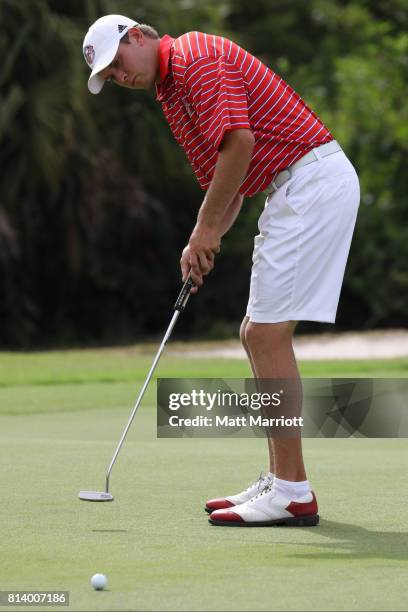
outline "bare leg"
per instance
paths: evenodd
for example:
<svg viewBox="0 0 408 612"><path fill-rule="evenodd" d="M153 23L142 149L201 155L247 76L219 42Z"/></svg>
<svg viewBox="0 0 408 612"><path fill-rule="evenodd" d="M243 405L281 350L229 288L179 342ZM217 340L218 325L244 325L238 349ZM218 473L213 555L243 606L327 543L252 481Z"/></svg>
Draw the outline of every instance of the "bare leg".
<svg viewBox="0 0 408 612"><path fill-rule="evenodd" d="M247 354L251 367L255 379L257 376L253 360L246 341L245 336L246 331L246 327L249 322L249 317L245 316L241 324L240 331L240 336L241 342ZM271 473L275 473L275 466L274 457L273 444L272 439L268 437L267 439L268 443L269 459L269 469Z"/></svg>
<svg viewBox="0 0 408 612"><path fill-rule="evenodd" d="M245 334L246 350L251 354L250 361L257 378L271 379L278 378L295 379L301 382L292 344L293 333L297 323L293 321L278 323L256 323L247 321L245 327ZM270 452L274 460L274 473L278 478L290 481L301 481L306 480L306 476L302 454L301 438L275 438L269 440Z"/></svg>

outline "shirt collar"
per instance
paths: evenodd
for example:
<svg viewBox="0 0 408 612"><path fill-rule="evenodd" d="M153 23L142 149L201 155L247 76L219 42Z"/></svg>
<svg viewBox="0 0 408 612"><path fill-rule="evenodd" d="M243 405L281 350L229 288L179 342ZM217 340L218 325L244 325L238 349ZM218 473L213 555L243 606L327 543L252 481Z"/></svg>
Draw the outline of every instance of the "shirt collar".
<svg viewBox="0 0 408 612"><path fill-rule="evenodd" d="M161 83L158 85L158 89L164 83L165 79L169 72L170 68L169 64L170 62L170 56L171 48L173 44L175 39L168 35L164 35L160 40L158 53L159 61L159 68Z"/></svg>

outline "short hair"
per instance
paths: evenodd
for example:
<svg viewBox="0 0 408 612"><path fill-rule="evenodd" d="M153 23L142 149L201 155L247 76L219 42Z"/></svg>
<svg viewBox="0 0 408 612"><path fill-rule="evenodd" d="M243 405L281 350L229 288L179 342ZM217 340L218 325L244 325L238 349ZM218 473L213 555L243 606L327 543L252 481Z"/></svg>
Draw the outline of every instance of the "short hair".
<svg viewBox="0 0 408 612"><path fill-rule="evenodd" d="M144 35L149 38L154 39L158 39L159 35L157 31L151 26L146 24L138 24L136 27L141 30ZM120 40L120 42L122 42L126 44L130 44L129 35L127 31L126 33Z"/></svg>

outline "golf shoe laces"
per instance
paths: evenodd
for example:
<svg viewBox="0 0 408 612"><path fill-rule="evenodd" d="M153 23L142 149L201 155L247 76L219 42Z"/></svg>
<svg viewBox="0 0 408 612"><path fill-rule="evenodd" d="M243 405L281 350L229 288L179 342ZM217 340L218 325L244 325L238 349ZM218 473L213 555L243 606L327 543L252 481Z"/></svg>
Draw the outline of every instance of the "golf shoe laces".
<svg viewBox="0 0 408 612"><path fill-rule="evenodd" d="M271 478L268 476L263 474L263 471L261 471L259 476L257 480L249 484L246 490L250 490L253 486L257 485L258 496L260 494L261 494L264 489L265 485L267 487L266 483L271 481Z"/></svg>
<svg viewBox="0 0 408 612"><path fill-rule="evenodd" d="M273 487L273 482L269 482L268 486L267 484L255 497L251 499L257 499L268 493L272 491Z"/></svg>

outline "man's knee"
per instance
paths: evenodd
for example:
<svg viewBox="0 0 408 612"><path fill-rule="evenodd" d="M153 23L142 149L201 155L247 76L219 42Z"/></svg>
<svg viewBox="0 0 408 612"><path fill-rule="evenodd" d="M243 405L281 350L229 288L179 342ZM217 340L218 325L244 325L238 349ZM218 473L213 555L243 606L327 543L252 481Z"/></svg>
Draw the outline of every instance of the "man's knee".
<svg viewBox="0 0 408 612"><path fill-rule="evenodd" d="M257 348L264 347L277 349L283 345L291 344L294 330L297 322L293 321L289 321L276 323L256 323L248 321L244 329L245 342L251 350L256 350Z"/></svg>

